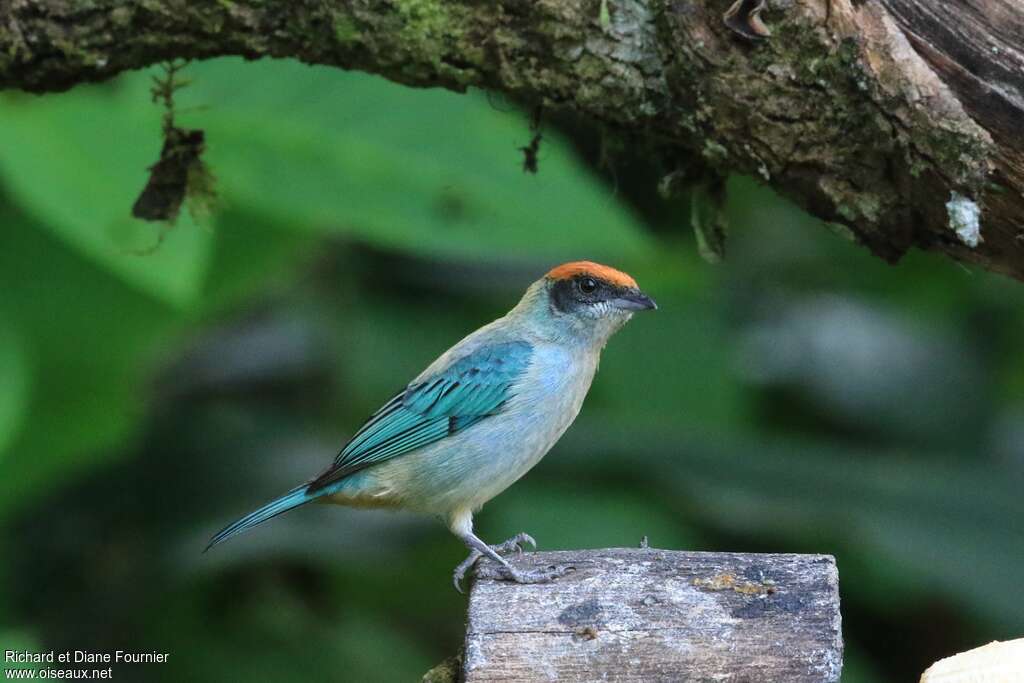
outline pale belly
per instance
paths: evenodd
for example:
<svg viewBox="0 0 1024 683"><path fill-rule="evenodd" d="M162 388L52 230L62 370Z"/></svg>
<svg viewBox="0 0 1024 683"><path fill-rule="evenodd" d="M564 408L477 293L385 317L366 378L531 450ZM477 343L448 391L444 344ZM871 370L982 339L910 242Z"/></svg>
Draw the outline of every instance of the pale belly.
<svg viewBox="0 0 1024 683"><path fill-rule="evenodd" d="M571 424L579 412L596 370L596 358L574 358L562 348L537 348L530 368L501 413L483 419L464 431L423 448L371 467L350 477L331 501L340 504L371 507L397 507L442 515L458 510L476 510L525 474L547 453Z"/></svg>

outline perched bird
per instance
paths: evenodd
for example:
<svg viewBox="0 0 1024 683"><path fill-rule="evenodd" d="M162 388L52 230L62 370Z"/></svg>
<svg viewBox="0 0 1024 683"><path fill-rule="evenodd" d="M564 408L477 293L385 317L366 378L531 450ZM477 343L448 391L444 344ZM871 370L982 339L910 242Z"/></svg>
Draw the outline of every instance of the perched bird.
<svg viewBox="0 0 1024 683"><path fill-rule="evenodd" d="M212 538L206 549L288 510L315 501L357 507L406 509L440 516L471 551L469 557L454 570L453 580L458 591L466 572L485 556L499 565L492 576L521 583L545 582L565 573L566 567L530 572L516 569L501 556L536 542L525 533L491 547L473 533L472 514L530 470L553 446L577 416L598 367L600 353L611 335L623 326L635 311L657 308L655 302L640 290L632 277L610 267L584 260L557 266L529 287L520 302L508 314L468 335L441 356L369 418L322 474L224 528Z"/></svg>

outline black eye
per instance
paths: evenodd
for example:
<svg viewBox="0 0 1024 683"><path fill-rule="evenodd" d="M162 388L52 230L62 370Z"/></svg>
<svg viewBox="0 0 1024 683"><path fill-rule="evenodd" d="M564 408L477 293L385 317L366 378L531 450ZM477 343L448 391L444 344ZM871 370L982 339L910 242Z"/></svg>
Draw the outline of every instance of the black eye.
<svg viewBox="0 0 1024 683"><path fill-rule="evenodd" d="M586 294L592 294L598 287L598 283L592 278L586 277L579 280L578 284L580 291Z"/></svg>

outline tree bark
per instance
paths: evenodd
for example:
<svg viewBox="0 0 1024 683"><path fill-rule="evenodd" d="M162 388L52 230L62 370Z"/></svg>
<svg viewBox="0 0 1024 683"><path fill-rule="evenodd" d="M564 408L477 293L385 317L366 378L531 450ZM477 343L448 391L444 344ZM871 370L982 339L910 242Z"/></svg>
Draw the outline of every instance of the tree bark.
<svg viewBox="0 0 1024 683"><path fill-rule="evenodd" d="M200 59L222 55L293 57L305 62L373 72L407 85L490 89L551 108L564 108L649 144L666 158L695 159L719 173L755 174L826 222L844 226L876 254L894 262L912 246L938 251L1022 279L1024 269L1024 3L1005 0L770 0L762 16L772 34L764 39L746 38L722 21L731 0L268 0L225 0L199 3L186 0L0 0L0 87L50 93L172 58Z"/></svg>
<svg viewBox="0 0 1024 683"><path fill-rule="evenodd" d="M842 665L838 578L833 557L816 555L710 553L621 548L585 551L529 553L513 560L517 567L539 569L551 564L574 566L576 571L547 584L522 585L486 579L475 581L471 592L462 670L465 683L492 681L688 681L693 683L729 680L751 683L828 683L839 681Z"/></svg>

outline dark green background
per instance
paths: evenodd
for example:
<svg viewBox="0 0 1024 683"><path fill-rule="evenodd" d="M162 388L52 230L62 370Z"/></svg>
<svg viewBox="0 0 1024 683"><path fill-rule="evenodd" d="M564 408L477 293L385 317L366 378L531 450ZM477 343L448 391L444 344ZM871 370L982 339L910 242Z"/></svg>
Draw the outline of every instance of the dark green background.
<svg viewBox="0 0 1024 683"><path fill-rule="evenodd" d="M179 124L204 128L221 206L198 223L186 213L159 239L161 227L130 220L129 210L159 152L160 109L148 100L151 71L45 98L4 92L0 107L0 648L169 651L171 662L115 670L116 679L143 681L411 681L459 647L466 600L451 589L450 572L465 550L439 523L412 516L318 507L296 511L204 556L205 539L222 525L321 470L364 417L450 344L511 307L527 284L557 262L584 257L628 270L660 303L658 313L639 316L610 343L581 418L546 460L478 515L478 531L493 542L526 530L546 549L636 545L644 534L662 548L832 553L839 562L847 652L845 682L913 681L934 658L1024 632L1022 490L1024 479L1024 291L1020 284L917 252L893 269L749 179L730 179L727 211L734 231L725 263L712 267L697 257L687 198L660 200L654 150L619 141L611 165L601 164L601 133L561 119L547 120L538 176L522 173L519 147L529 141L528 116L501 98L407 89L371 77L285 63L226 60L189 66L190 86L178 94Z"/></svg>

